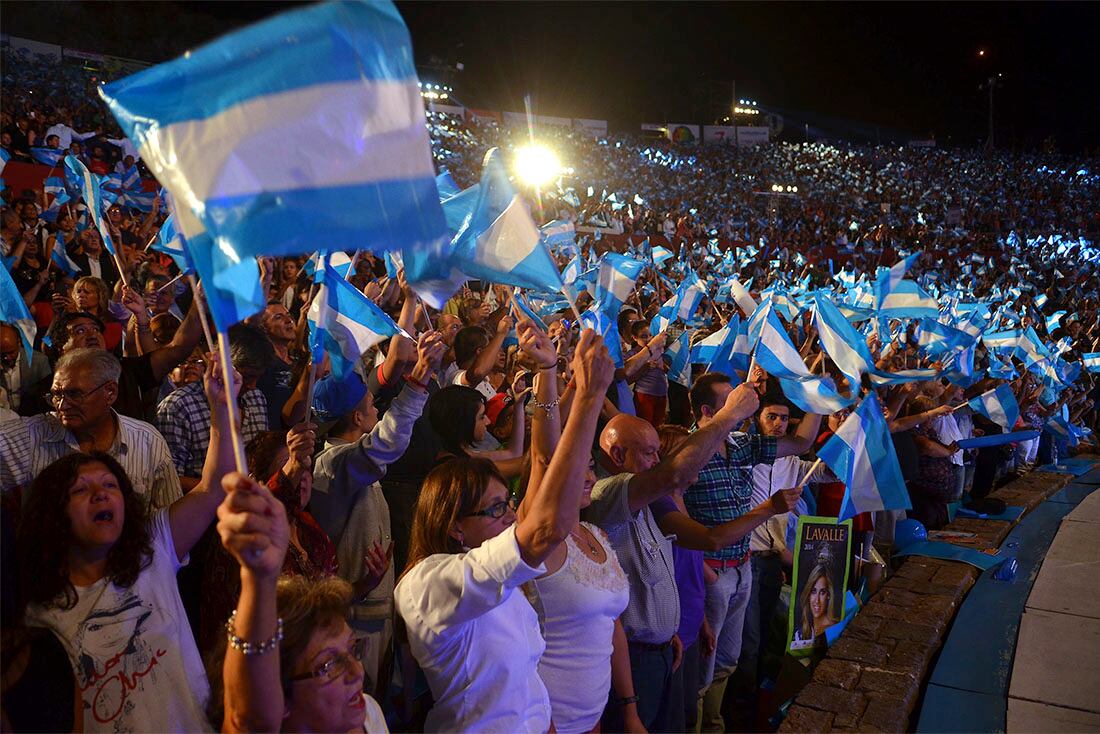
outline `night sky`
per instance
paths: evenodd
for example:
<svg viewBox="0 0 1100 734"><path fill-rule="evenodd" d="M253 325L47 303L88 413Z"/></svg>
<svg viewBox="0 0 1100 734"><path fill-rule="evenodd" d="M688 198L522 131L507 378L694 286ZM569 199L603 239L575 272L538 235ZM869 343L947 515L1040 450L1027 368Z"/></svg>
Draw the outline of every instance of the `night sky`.
<svg viewBox="0 0 1100 734"><path fill-rule="evenodd" d="M453 80L457 99L473 107L522 110L524 93L532 93L537 113L609 120L612 130L635 130L640 122L711 122L702 103L736 84L737 96L750 98L785 119L785 134L799 140L807 122L813 131L860 140L902 140L933 135L943 144L977 145L986 135L989 96L978 87L990 74L1002 74L995 101L997 147L1035 147L1052 136L1062 151L1100 146L1100 45L1094 42L1100 22L1100 3L858 3L539 3L397 2L412 34L418 64L465 65ZM167 59L234 27L266 16L290 4L257 2L237 3L37 3L8 1L0 11L5 33L156 62ZM424 80L437 73L422 67Z"/></svg>

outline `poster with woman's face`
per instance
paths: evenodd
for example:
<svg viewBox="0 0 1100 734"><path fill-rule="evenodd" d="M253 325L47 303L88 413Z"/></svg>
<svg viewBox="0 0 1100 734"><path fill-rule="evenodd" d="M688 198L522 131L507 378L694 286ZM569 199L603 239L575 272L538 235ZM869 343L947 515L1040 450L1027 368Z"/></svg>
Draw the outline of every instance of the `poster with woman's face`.
<svg viewBox="0 0 1100 734"><path fill-rule="evenodd" d="M841 621L844 616L844 601L849 563L852 520L838 522L837 518L802 516L798 521L788 635L788 649L793 656L809 655L826 628Z"/></svg>

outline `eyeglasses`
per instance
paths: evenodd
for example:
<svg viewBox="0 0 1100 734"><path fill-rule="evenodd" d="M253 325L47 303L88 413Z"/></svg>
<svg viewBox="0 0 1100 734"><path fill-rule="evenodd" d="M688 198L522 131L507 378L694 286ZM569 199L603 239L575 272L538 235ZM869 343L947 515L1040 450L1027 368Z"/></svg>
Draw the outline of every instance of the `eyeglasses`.
<svg viewBox="0 0 1100 734"><path fill-rule="evenodd" d="M519 497L512 493L507 499L499 501L482 510L470 513L468 516L473 517L489 517L493 519L498 519L502 517L509 508L514 511L518 508L519 502Z"/></svg>
<svg viewBox="0 0 1100 734"><path fill-rule="evenodd" d="M68 328L69 337L81 337L93 332L98 333L102 333L103 331L97 324L92 323L80 324Z"/></svg>
<svg viewBox="0 0 1100 734"><path fill-rule="evenodd" d="M316 679L325 684L336 680L346 675L350 669L353 661L357 662L362 658L366 648L367 638L359 638L352 645L349 651L335 654L328 660L310 672L290 677L291 682Z"/></svg>
<svg viewBox="0 0 1100 734"><path fill-rule="evenodd" d="M65 399L72 403L81 403L94 393L111 383L113 381L109 380L87 392L79 389L57 390L52 390L46 393L44 397L49 402L58 408Z"/></svg>

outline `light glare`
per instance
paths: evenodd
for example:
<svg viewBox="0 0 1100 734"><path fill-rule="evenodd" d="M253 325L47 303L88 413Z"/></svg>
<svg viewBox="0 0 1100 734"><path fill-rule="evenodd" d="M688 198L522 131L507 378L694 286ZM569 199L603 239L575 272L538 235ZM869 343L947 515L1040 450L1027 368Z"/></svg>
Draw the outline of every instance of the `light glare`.
<svg viewBox="0 0 1100 734"><path fill-rule="evenodd" d="M536 144L528 144L516 150L514 165L515 172L521 181L529 185L538 187L549 182L559 175L561 168L560 160L554 152L544 146Z"/></svg>

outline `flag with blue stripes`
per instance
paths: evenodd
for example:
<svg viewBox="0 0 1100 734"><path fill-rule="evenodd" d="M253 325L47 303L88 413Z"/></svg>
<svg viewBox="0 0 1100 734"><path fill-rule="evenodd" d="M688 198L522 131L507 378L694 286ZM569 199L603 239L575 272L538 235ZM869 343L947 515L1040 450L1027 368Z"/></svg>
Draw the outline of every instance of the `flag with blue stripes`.
<svg viewBox="0 0 1100 734"><path fill-rule="evenodd" d="M64 162L67 180L75 181L87 207L87 211L100 234L105 247L112 255L117 254L113 241L110 236L109 229L103 215L100 186L98 178L75 156L70 155L65 157Z"/></svg>
<svg viewBox="0 0 1100 734"><path fill-rule="evenodd" d="M37 327L22 296L18 290L7 268L0 266L0 321L13 326L18 331L25 351L28 365L32 359L33 346L37 331Z"/></svg>
<svg viewBox="0 0 1100 734"><path fill-rule="evenodd" d="M615 318L634 289L636 281L645 266L645 262L611 252L607 252L601 258L596 286L595 299L600 309Z"/></svg>
<svg viewBox="0 0 1100 734"><path fill-rule="evenodd" d="M993 351L989 351L988 356L988 365L987 372L989 376L997 379L1010 380L1014 379L1019 375L1010 362L1005 362L1000 360Z"/></svg>
<svg viewBox="0 0 1100 734"><path fill-rule="evenodd" d="M652 247L652 260L655 266L661 267L661 264L676 256L669 250L661 246Z"/></svg>
<svg viewBox="0 0 1100 734"><path fill-rule="evenodd" d="M691 383L690 337L692 332L686 330L668 344L665 349L665 356L671 361L667 375L669 380L690 389Z"/></svg>
<svg viewBox="0 0 1100 734"><path fill-rule="evenodd" d="M893 319L904 318L917 318L928 317L935 318L939 313L939 303L912 280L901 280L885 295L880 300L876 299L880 316Z"/></svg>
<svg viewBox="0 0 1100 734"><path fill-rule="evenodd" d="M825 293L819 292L814 295L815 307L813 311L814 322L821 344L828 355L853 386L860 384L862 374L870 372L874 369L874 361L865 341Z"/></svg>
<svg viewBox="0 0 1100 734"><path fill-rule="evenodd" d="M840 520L849 519L862 512L909 509L911 504L881 405L872 391L818 451L817 455L846 486L839 516Z"/></svg>
<svg viewBox="0 0 1100 734"><path fill-rule="evenodd" d="M609 355L617 368L622 367L624 363L621 345L621 341L618 331L616 319L609 316L603 311L594 306L581 314L581 321L582 327L591 329L602 336L608 349Z"/></svg>
<svg viewBox="0 0 1100 734"><path fill-rule="evenodd" d="M1019 418L1019 407L1010 385L1002 384L996 388L986 392L968 401L969 406L976 412L1001 426L1007 432L1011 431Z"/></svg>
<svg viewBox="0 0 1100 734"><path fill-rule="evenodd" d="M500 150L495 148L487 152L474 208L453 240L452 266L470 278L525 288L555 291L562 290L561 276L553 259L543 242L521 196L517 194L509 181Z"/></svg>
<svg viewBox="0 0 1100 734"><path fill-rule="evenodd" d="M519 288L514 288L512 303L520 313L544 331L548 328L540 316L536 313Z"/></svg>
<svg viewBox="0 0 1100 734"><path fill-rule="evenodd" d="M705 295L702 284L694 272L690 272L688 276L681 283L676 292L676 299L673 310L673 317L685 323L690 322L698 309Z"/></svg>
<svg viewBox="0 0 1100 734"><path fill-rule="evenodd" d="M1087 371L1094 373L1100 373L1100 352L1095 353L1082 353L1082 364Z"/></svg>
<svg viewBox="0 0 1100 734"><path fill-rule="evenodd" d="M220 38L181 57L100 87L100 94L158 179L177 197L179 208L191 208L221 249L232 249L237 258L311 253L321 242L327 250L351 250L364 247L377 251L431 246L446 235L411 43L405 24L391 1L322 3L295 9Z"/></svg>
<svg viewBox="0 0 1100 734"><path fill-rule="evenodd" d="M441 200L445 199L460 193L461 189L448 170L444 170L435 177L438 192Z"/></svg>
<svg viewBox="0 0 1100 734"><path fill-rule="evenodd" d="M540 231L545 240L546 244L551 247L560 247L564 246L568 247L575 248L575 226L572 222L565 220L554 220L542 226Z"/></svg>
<svg viewBox="0 0 1100 734"><path fill-rule="evenodd" d="M755 357L761 368L778 379L784 395L801 409L809 413L829 415L849 406L854 402L854 398L845 398L839 395L830 381L810 373L798 351L794 346L772 310L769 303L761 306L767 310L760 320L759 340L755 348Z"/></svg>
<svg viewBox="0 0 1100 734"><path fill-rule="evenodd" d="M32 158L45 165L53 167L58 165L66 155L68 151L60 148L38 147L31 147L30 151Z"/></svg>
<svg viewBox="0 0 1100 734"><path fill-rule="evenodd" d="M729 280L730 291L736 304L742 311L746 317L750 317L756 312L758 305L749 292L746 286L742 284L735 276Z"/></svg>
<svg viewBox="0 0 1100 734"><path fill-rule="evenodd" d="M888 295L898 287L921 253L917 252L899 261L888 269L881 269L876 277L874 289L875 293L876 303L881 305Z"/></svg>
<svg viewBox="0 0 1100 734"><path fill-rule="evenodd" d="M320 362L319 358L324 352L329 355L333 373L341 381L351 372L362 356L370 347L396 334L407 335L390 317L324 261L321 270L320 288L309 309L307 319L310 331L310 346L316 363Z"/></svg>
<svg viewBox="0 0 1100 734"><path fill-rule="evenodd" d="M59 238L50 252L51 259L55 266L69 278L75 279L79 277L81 271L79 267L71 258L63 246ZM60 239L61 232L59 230L58 235Z"/></svg>
<svg viewBox="0 0 1100 734"><path fill-rule="evenodd" d="M193 269L189 256L183 245L183 241L176 227L174 215L170 215L165 220L160 229L155 240L149 249L170 256L181 272L187 272Z"/></svg>

